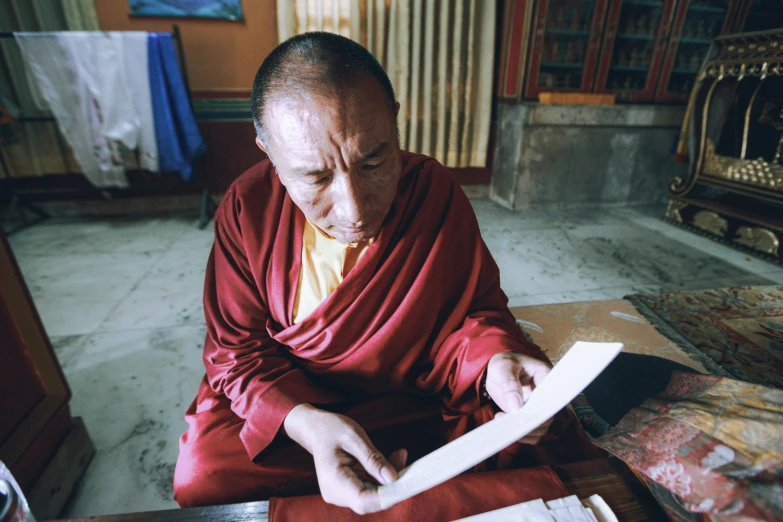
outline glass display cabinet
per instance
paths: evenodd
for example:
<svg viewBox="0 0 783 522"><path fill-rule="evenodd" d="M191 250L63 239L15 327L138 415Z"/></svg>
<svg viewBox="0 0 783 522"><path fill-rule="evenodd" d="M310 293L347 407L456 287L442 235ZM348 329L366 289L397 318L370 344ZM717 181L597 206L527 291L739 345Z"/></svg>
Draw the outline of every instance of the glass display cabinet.
<svg viewBox="0 0 783 522"><path fill-rule="evenodd" d="M654 99L667 39L674 9L675 0L614 0L610 5L597 76L595 93L616 93L618 101L650 101Z"/></svg>
<svg viewBox="0 0 783 522"><path fill-rule="evenodd" d="M686 103L700 69L715 38L734 32L764 30L783 26L783 0L504 0L498 91L500 100L516 101L537 99L540 92L614 93L618 102L647 102Z"/></svg>
<svg viewBox="0 0 783 522"><path fill-rule="evenodd" d="M540 92L592 92L607 5L607 0L540 0L535 11L535 22L525 95L529 98L536 98Z"/></svg>
<svg viewBox="0 0 783 522"><path fill-rule="evenodd" d="M682 0L677 6L671 33L669 37L655 100L669 102L683 102L687 100L699 70L715 37L730 32L736 3L729 0Z"/></svg>

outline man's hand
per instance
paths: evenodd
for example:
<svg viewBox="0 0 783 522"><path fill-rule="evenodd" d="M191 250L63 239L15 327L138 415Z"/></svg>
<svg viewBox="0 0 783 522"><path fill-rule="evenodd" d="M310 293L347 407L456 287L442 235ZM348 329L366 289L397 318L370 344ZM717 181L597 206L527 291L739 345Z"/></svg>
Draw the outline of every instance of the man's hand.
<svg viewBox="0 0 783 522"><path fill-rule="evenodd" d="M528 399L533 390L543 379L550 372L551 368L547 363L528 356L516 353L498 353L491 358L486 368L486 389L491 398L504 412L508 413L518 410ZM549 420L523 438L519 442L527 444L537 444L546 433L552 423L552 419ZM505 413L499 412L496 416L501 416Z"/></svg>
<svg viewBox="0 0 783 522"><path fill-rule="evenodd" d="M395 451L387 461L381 452L374 447L364 430L355 422L347 417L317 409L308 404L300 404L291 410L284 422L284 429L288 436L313 455L320 491L325 502L352 509L357 514L365 514L381 510L380 498L377 489L378 484L387 484L399 478L397 472L404 467L407 459L407 451L403 449Z"/></svg>

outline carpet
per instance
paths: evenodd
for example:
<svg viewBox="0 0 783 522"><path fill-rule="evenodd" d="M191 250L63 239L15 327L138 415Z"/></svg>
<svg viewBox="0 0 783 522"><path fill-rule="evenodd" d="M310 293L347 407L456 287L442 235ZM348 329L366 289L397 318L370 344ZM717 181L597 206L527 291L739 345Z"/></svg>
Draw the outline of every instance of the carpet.
<svg viewBox="0 0 783 522"><path fill-rule="evenodd" d="M683 350L678 343L663 335L638 312L630 302L623 300L609 300L542 305L510 308L512 313L523 330L546 354L553 363L557 363L576 341L601 342L621 342L625 344L625 352L660 357L682 364L702 373L714 373L712 368L705 366L710 364L716 366L710 359L702 355L695 357Z"/></svg>
<svg viewBox="0 0 783 522"><path fill-rule="evenodd" d="M638 294L626 297L647 320L661 333L691 355L701 361L710 373L770 387L783 388L783 286L752 286L656 294Z"/></svg>

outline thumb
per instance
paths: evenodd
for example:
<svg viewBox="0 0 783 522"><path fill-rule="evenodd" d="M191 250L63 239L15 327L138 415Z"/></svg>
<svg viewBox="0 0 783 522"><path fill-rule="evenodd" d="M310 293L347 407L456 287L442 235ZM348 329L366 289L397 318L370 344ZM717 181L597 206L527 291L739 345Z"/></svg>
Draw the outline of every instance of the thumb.
<svg viewBox="0 0 783 522"><path fill-rule="evenodd" d="M398 476L396 469L370 441L366 434L362 431L348 441L344 445L344 449L349 453L356 458L369 475L376 479L380 484L384 485L397 480Z"/></svg>
<svg viewBox="0 0 783 522"><path fill-rule="evenodd" d="M505 402L507 407L504 411L511 412L515 411L519 409L523 406L524 402L521 386L517 386L517 389L510 391L505 394L506 401Z"/></svg>
<svg viewBox="0 0 783 522"><path fill-rule="evenodd" d="M408 455L407 449L399 449L391 454L388 460L399 472L406 466Z"/></svg>

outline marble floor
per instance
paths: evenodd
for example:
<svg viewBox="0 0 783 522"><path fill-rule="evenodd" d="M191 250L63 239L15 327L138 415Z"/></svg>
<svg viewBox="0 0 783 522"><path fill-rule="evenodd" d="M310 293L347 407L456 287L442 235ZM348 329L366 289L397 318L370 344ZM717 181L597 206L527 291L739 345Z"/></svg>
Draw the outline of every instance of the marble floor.
<svg viewBox="0 0 783 522"><path fill-rule="evenodd" d="M186 427L182 414L193 398L203 373L201 352L205 331L200 300L205 266L212 240L211 230L199 231L192 220L181 218L52 220L16 233L9 239L73 392L72 413L83 418L98 450L66 513L74 517L177 507L172 500L171 479L178 451L177 440ZM487 244L500 267L502 284L512 306L616 298L632 293L742 285L783 284L783 269L661 222L662 208L621 208L546 210L511 213L484 199L472 200Z"/></svg>

